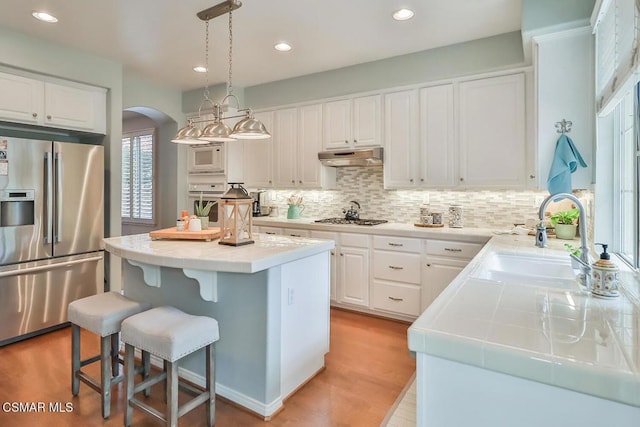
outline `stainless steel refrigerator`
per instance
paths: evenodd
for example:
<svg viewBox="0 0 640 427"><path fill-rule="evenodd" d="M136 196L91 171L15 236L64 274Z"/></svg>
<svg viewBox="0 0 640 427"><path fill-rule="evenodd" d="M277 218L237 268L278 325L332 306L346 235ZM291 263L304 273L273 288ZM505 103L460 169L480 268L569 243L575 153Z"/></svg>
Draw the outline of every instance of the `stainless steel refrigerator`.
<svg viewBox="0 0 640 427"><path fill-rule="evenodd" d="M68 303L76 299L102 292L104 287L104 254L102 247L104 212L104 155L102 146L86 144L22 139L0 136L0 346L53 329L65 323Z"/></svg>

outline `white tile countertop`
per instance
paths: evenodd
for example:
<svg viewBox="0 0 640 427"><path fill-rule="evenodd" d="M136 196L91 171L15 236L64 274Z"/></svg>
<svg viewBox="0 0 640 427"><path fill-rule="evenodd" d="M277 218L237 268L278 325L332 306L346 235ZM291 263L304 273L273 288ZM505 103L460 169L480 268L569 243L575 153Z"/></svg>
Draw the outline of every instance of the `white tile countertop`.
<svg viewBox="0 0 640 427"><path fill-rule="evenodd" d="M402 223L387 223L371 226L347 224L334 224L318 223L314 222L317 218L288 219L280 217L257 217L252 219L255 226L262 226L296 228L311 230L341 232L366 234L385 235L400 237L409 237L468 242L485 244L493 234L493 230L484 228L450 228L446 226L439 228L435 228L417 227L412 224Z"/></svg>
<svg viewBox="0 0 640 427"><path fill-rule="evenodd" d="M335 243L330 240L291 237L287 236L266 235L257 233L253 237L256 243L237 247L225 245L220 245L217 240L208 242L183 240L152 240L148 234L142 234L126 236L105 238L104 242L106 251L122 258L152 265L177 268L186 268L211 271L239 273L253 273L282 264L330 250L334 248Z"/></svg>
<svg viewBox="0 0 640 427"><path fill-rule="evenodd" d="M559 267L570 261L560 241L550 241L551 248L541 249L534 246L534 239L530 236L494 236L461 273L411 326L408 335L411 350L615 401L640 407L640 310L637 299L624 289L616 299L602 299L593 296L575 281L558 279L539 283L532 281L527 285L482 274L491 258L499 254L522 256L529 259L557 261Z"/></svg>

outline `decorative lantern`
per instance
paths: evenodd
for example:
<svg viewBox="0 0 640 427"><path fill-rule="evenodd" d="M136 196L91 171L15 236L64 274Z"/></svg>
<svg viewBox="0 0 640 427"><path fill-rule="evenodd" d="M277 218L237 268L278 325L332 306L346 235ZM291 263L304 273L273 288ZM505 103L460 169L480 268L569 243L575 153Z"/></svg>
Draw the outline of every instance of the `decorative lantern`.
<svg viewBox="0 0 640 427"><path fill-rule="evenodd" d="M219 214L221 231L219 244L238 246L255 243L252 239L252 210L253 200L248 194L246 190L239 184L230 183L231 187L220 199L218 203L219 207Z"/></svg>

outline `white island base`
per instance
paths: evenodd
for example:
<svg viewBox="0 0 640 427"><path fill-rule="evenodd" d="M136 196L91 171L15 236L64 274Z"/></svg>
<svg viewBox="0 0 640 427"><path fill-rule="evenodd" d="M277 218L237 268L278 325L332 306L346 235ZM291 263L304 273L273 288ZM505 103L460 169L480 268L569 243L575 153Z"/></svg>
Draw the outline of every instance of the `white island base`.
<svg viewBox="0 0 640 427"><path fill-rule="evenodd" d="M215 344L216 386L217 394L267 419L281 410L286 397L308 381L324 367L324 356L329 350L329 252L334 243L310 239L287 242L264 237L249 249L225 247L214 242L152 242L138 236L105 239L107 251L122 258L122 287L126 296L135 300L150 302L154 306L170 305L192 314L210 316L218 321L221 339ZM180 376L204 387L204 351L200 350L180 360ZM190 247L196 253L204 254L199 260L189 254ZM264 250L267 255L249 259ZM237 261L222 261L223 257L231 257ZM193 269L198 271L197 280L187 276L194 276ZM226 269L246 272L220 271Z"/></svg>

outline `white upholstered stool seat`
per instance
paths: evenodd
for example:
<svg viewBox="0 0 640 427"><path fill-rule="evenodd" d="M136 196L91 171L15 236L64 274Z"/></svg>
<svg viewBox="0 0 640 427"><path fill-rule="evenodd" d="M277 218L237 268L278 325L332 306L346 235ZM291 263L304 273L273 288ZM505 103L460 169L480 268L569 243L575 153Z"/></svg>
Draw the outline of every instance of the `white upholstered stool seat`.
<svg viewBox="0 0 640 427"><path fill-rule="evenodd" d="M126 385L125 426L130 426L134 407L140 409L161 419L169 426L176 426L178 418L203 403L207 403L207 426L215 425L215 376L213 344L219 339L218 322L213 318L188 314L174 307L164 306L146 311L128 318L122 322L122 340L125 344L125 381ZM177 362L183 357L204 347L206 354L206 389L202 391L186 384L179 383ZM165 368L163 372L134 385L132 365L135 347L163 359ZM135 398L135 394L161 381L165 381L167 406L164 416L156 410ZM197 396L182 406L178 407L178 385Z"/></svg>
<svg viewBox="0 0 640 427"><path fill-rule="evenodd" d="M112 386L123 380L123 375L119 375L119 334L122 321L128 317L151 308L150 304L131 300L116 292L107 292L72 301L68 306L67 317L72 324L72 395L77 396L79 392L79 385L81 381L100 393L102 398L102 414L105 419L110 416L110 391ZM84 360L80 360L80 327L101 336L100 354ZM102 362L100 383L81 370L82 367L98 361ZM143 354L143 365L142 369L143 377L148 376L149 368L149 354Z"/></svg>

